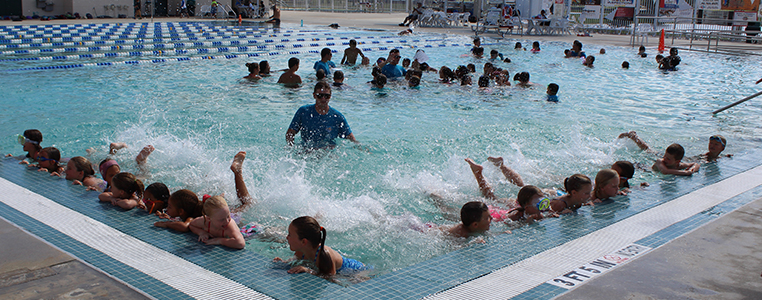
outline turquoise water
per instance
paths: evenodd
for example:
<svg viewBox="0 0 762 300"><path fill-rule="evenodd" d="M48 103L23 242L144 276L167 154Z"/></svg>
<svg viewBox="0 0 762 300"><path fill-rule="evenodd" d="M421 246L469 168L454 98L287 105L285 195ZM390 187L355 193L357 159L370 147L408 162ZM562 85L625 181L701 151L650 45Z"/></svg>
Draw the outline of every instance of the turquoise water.
<svg viewBox="0 0 762 300"><path fill-rule="evenodd" d="M310 95L314 84L311 67L318 55L303 55L299 74L307 81L303 89L286 89L276 84L277 75L255 83L240 79L247 74L244 63L261 59L221 59L155 64L34 71L5 71L22 67L74 63L67 62L0 62L0 83L6 109L0 110L0 128L6 137L0 140L2 153L22 154L14 136L28 128L38 128L44 133L44 146L56 145L66 157L82 155L91 147L98 151L89 158L96 163L105 157L109 142L124 142L131 146L115 156L127 171L138 171L133 159L142 146L150 144L157 148L148 161L147 183L162 181L175 190L186 187L200 194L224 194L233 205L235 192L229 167L233 155L241 150L248 152L243 175L257 203L243 219L258 222L282 232L290 220L301 215L316 215L328 232L328 244L348 256L375 266L375 273L387 273L452 251L464 244L432 232L421 233L408 228L418 217L424 222L451 225L427 195L433 192L444 196L449 205L456 209L465 202L479 198L478 188L463 158L470 157L483 164L488 156L500 156L530 184L559 188L564 177L578 172L593 177L597 171L622 158L650 166L655 156L637 150L633 143L615 139L619 133L634 130L658 150L678 141L690 156L705 152L708 136L722 133L729 141L726 153L737 153L760 146L760 101L756 99L713 117L711 111L756 92L761 60L756 57L731 57L683 51L680 71L665 74L657 70L653 58L639 59L632 48L606 47L606 55L597 55L595 69L584 68L579 60L562 58L564 43L544 43L540 54L512 50L515 39L501 41L486 40L485 51L497 48L514 62L496 64L514 73L528 70L538 86L532 89L459 87L439 84L435 73L425 74L420 90L390 84L383 95L369 89L370 68L345 68L349 90L334 91L331 106L343 112L363 148L355 148L349 141L324 156L304 156L286 147L284 133L297 107L315 102ZM457 47L425 48L434 67L476 63L479 71L485 61L460 56L468 52L469 36L416 35L419 39L461 44ZM286 244L252 239L246 249L270 257L291 255ZM496 169L488 166L485 173L500 197L514 197L519 189L505 181ZM550 81L560 84L559 104L540 102ZM566 227L556 231L538 231L525 239L543 240L544 235L574 235L580 232ZM403 57L412 57L416 48L441 42L400 43ZM267 56L273 69L285 68L288 55ZM632 183L658 181L660 176L638 171ZM368 38L377 32L332 32L340 36ZM569 218L543 221L551 228L561 225ZM366 51L370 58L385 56L388 51ZM629 71L618 68L624 59L631 63ZM585 45L586 52L595 53L601 46ZM493 224L494 233L512 226ZM627 201L625 209L639 209L643 207ZM518 40L529 46L531 40Z"/></svg>

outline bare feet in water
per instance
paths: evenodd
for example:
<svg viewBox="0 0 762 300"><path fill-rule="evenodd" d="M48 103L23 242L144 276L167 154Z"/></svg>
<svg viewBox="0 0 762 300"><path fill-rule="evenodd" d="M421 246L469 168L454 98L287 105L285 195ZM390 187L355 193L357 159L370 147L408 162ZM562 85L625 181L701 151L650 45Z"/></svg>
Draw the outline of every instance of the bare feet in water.
<svg viewBox="0 0 762 300"><path fill-rule="evenodd" d="M244 161L246 156L246 152L244 151L239 151L234 157L233 162L230 167L232 172L237 174L241 174L243 161Z"/></svg>
<svg viewBox="0 0 762 300"><path fill-rule="evenodd" d="M146 145L140 152L137 156L135 161L139 164L141 164L145 163L145 162L148 157L155 149L152 145Z"/></svg>
<svg viewBox="0 0 762 300"><path fill-rule="evenodd" d="M111 154L115 154L117 151L118 150L129 147L124 143L121 142L117 143L110 143L109 148L109 153Z"/></svg>
<svg viewBox="0 0 762 300"><path fill-rule="evenodd" d="M502 164L503 166L503 158L501 157L488 157L488 160L494 164L495 166L500 167Z"/></svg>
<svg viewBox="0 0 762 300"><path fill-rule="evenodd" d="M476 163L471 159L470 158L466 158L465 161L469 164L472 171L472 172L476 173L479 172L479 173L483 170L483 166L480 165Z"/></svg>

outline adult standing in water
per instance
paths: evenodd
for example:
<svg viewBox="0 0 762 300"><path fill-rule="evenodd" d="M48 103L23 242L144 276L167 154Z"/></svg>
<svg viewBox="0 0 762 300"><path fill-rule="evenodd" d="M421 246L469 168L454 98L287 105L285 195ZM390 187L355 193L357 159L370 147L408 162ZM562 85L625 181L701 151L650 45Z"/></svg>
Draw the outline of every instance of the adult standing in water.
<svg viewBox="0 0 762 300"><path fill-rule="evenodd" d="M297 110L287 131L286 136L286 140L289 146L293 146L294 142L294 136L301 131L302 145L306 148L313 149L328 148L332 148L336 146L335 139L337 137L344 138L356 143L360 143L355 138L346 120L342 114L328 105L331 95L331 87L329 83L321 81L315 85L313 95L316 104L302 106Z"/></svg>

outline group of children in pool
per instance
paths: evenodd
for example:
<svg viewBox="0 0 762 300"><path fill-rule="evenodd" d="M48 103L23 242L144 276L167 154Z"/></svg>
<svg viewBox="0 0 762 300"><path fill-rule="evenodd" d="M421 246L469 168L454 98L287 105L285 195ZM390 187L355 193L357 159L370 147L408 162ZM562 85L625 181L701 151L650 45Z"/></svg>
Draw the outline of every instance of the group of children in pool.
<svg viewBox="0 0 762 300"><path fill-rule="evenodd" d="M138 207L167 221L154 222L155 226L198 235L199 241L209 245L221 245L235 249L244 249L246 237L262 232L261 226L253 222L239 228L241 213L251 206L253 202L242 176L242 166L247 154L242 151L235 155L231 164L239 205L231 209L223 197L204 195L201 200L193 191L181 189L171 193L166 185L156 182L144 188L142 181L129 172L123 172L116 160L108 158L102 161L98 168L103 179L97 179L91 163L87 158L80 156L70 158L63 168L60 151L54 147L42 147L42 134L39 130L31 129L18 136L18 141L27 153L18 157L22 163L57 176L62 176L76 184L100 191L99 200L127 210ZM451 227L433 226L454 237L467 237L488 231L492 221L515 221L524 220L529 223L546 217L573 212L583 205L601 202L617 195L627 193L635 168L631 162L617 161L608 169L601 170L596 176L594 183L585 175L575 174L565 179L563 184L565 193L559 197L549 198L546 192L536 186L526 185L520 175L504 164L501 157L487 159L498 167L508 180L521 188L515 200L498 199L482 174L483 167L467 157L466 161L476 179L483 197L495 205L479 201L467 202L460 210L460 223ZM349 273L369 269L359 261L344 257L336 251L325 245L326 232L313 217L303 216L293 220L289 226L286 240L295 256L287 261L276 257L274 261L297 262L311 262L315 269L298 264L289 269L289 273L308 272L321 275L332 275L338 273ZM700 165L695 162L683 163L684 149L679 144L672 144L654 164L653 169L665 174L690 175L698 171ZM721 157L726 145L725 137L716 135L709 138L708 152L697 158L711 162ZM621 133L618 138L630 138L644 151L654 152L635 132ZM137 165L142 166L154 149L151 145L143 148L136 158ZM122 143L112 143L109 150L112 154L127 146Z"/></svg>
<svg viewBox="0 0 762 300"><path fill-rule="evenodd" d="M241 204L230 209L224 196L214 196L204 195L201 199L193 192L187 189L181 189L171 193L167 186L158 182L145 187L140 179L131 173L122 171L120 166L114 159L108 158L102 161L98 168L103 179L96 178L92 164L87 158L80 156L69 158L64 168L59 150L54 147L42 147L42 133L35 129L31 129L18 136L18 141L27 153L18 157L20 164L28 164L30 168L51 173L51 175L64 177L77 185L84 185L90 190L102 191L98 197L99 201L119 207L124 210L130 210L138 207L167 221L154 222L155 226L174 230L180 232L191 232L198 235L198 240L208 245L221 245L235 249L243 249L246 243L245 238L264 232L261 226L255 223L249 223L239 228L242 213L253 204L242 175L242 167L247 153L241 151L235 155L230 168L233 173L237 196ZM295 254L294 258L286 260L275 257L274 261L296 262L311 261L315 271L299 263L287 272L292 273L308 272L320 275L333 275L337 273L350 273L365 270L369 268L357 260L343 257L336 251L325 245L326 232L313 217L303 216L291 221L286 238L290 248ZM155 149L150 145L143 148L135 159L140 167ZM111 143L110 148L111 155L125 147L125 143ZM314 261L311 254L315 253Z"/></svg>
<svg viewBox="0 0 762 300"><path fill-rule="evenodd" d="M373 89L382 90L390 80L403 76L408 87L415 88L419 86L424 73L435 72L439 74L440 82L447 84L458 83L462 85L472 85L472 74L476 74L476 66L472 63L465 65L460 65L453 70L449 67L443 66L438 70L429 66L426 62L428 58L423 50L418 49L412 60L408 58L401 60L401 72L393 75L383 70L387 64L396 64L399 60L400 52L397 48L390 50L388 58L379 57L373 67L371 74L373 79L368 82ZM495 66L496 62L511 62L510 58L506 57L496 49L491 49L489 60L483 65L483 75L479 76L477 83L480 88L488 88L493 81L496 86L512 86L509 71ZM332 54L328 47L321 50L321 59L315 63L316 79L320 81L328 81L332 69L337 67L331 60ZM353 38L345 50L341 61L341 65L356 65L358 56L362 57L360 65L365 66L369 65L371 60L357 47L357 43ZM292 57L289 61L289 68L281 70L285 72L277 82L290 87L298 87L302 82L301 77L295 73L299 66L299 58ZM581 41L575 40L571 48L564 51L564 58L580 58L584 61L581 64L589 68L594 68L595 56L584 53ZM669 56L656 55L656 60L660 69L674 71L681 60L676 48L671 48ZM247 63L250 74L244 77L251 80L257 80L270 75L270 70L266 60L259 63ZM517 87L531 87L537 84L530 82L530 74L526 72L517 72L513 77ZM545 100L549 102L558 102L559 85L551 82L547 87ZM343 71L338 69L333 71L333 86L340 89L347 88ZM473 47L470 54L476 58L483 58L485 49L481 45L481 39L477 36L473 41ZM540 42L534 41L530 53L541 53ZM641 46L638 53L639 57L647 57L645 47ZM527 50L517 41L513 49L523 51ZM628 61L624 61L621 68L628 69L630 65ZM605 49L600 49L600 54L606 54Z"/></svg>

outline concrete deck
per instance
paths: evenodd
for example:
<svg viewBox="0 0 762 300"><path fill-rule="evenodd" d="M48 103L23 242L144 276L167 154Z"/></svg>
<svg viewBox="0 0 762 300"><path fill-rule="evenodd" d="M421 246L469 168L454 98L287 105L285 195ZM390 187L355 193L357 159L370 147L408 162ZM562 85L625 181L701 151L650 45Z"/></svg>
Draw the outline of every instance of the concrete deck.
<svg viewBox="0 0 762 300"><path fill-rule="evenodd" d="M762 199L750 203L726 215L660 247L647 254L604 275L594 279L555 299L743 299L762 299L762 252L758 251L762 248Z"/></svg>
<svg viewBox="0 0 762 300"><path fill-rule="evenodd" d="M148 299L147 297L128 286L96 270L23 230L0 218L0 236L2 240L0 246L0 299Z"/></svg>

